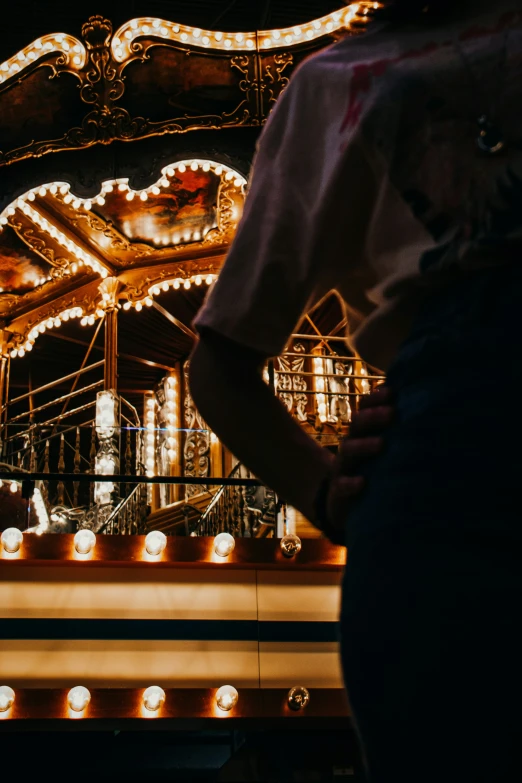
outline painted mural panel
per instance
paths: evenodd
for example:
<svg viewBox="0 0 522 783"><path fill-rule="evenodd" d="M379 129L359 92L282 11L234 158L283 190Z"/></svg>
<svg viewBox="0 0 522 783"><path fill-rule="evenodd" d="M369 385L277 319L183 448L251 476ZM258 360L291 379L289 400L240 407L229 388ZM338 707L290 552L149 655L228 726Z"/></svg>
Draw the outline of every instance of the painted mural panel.
<svg viewBox="0 0 522 783"><path fill-rule="evenodd" d="M11 227L5 227L0 234L0 293L19 294L24 294L47 282L50 278L51 267L45 260L28 248Z"/></svg>
<svg viewBox="0 0 522 783"><path fill-rule="evenodd" d="M193 172L189 167L184 173L176 172L176 176L170 177L170 186L156 195L150 195L145 203L136 197L129 201L126 192L121 192L116 188L111 192L105 194L105 204L101 206L95 205L92 209L107 221L111 221L115 227L132 241L152 243L163 246L201 240L209 230L217 224L217 206L219 179L213 172L204 172L201 168Z"/></svg>

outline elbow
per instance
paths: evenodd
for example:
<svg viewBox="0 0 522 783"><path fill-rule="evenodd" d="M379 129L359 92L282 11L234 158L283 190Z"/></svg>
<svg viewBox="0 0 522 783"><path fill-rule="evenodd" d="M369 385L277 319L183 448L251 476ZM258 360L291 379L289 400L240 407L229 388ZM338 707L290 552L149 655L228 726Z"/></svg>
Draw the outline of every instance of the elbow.
<svg viewBox="0 0 522 783"><path fill-rule="evenodd" d="M188 378L190 394L197 410L202 417L211 427L219 422L226 410L226 401L229 397L233 381L230 376L230 369L225 356L218 345L214 345L212 341L203 337L198 340L190 358Z"/></svg>

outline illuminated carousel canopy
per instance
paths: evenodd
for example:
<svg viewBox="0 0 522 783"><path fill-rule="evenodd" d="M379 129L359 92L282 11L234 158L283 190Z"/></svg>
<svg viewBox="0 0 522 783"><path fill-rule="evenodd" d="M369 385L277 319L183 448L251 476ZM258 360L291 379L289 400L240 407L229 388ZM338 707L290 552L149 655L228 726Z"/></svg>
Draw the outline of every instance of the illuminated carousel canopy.
<svg viewBox="0 0 522 783"><path fill-rule="evenodd" d="M0 37L0 316L0 563L4 577L4 655L0 649L0 718L8 723L22 719L129 719L157 717L171 721L231 719L258 718L270 729L274 720L348 718L335 649L338 587L345 552L325 541L301 542L299 536L318 535L293 509L286 508L218 441L196 410L187 384L188 360L195 336L190 324L221 267L242 212L252 158L259 132L297 64L338 37L363 31L376 3L342 4L342 0L265 0L261 3L224 0L152 0L111 7L106 0L103 15L90 16L91 7L38 4L11 25L3 12L4 33ZM264 379L301 426L325 446L335 447L347 431L360 398L382 380L347 350L342 334L347 319L334 295L303 320L281 356L267 362ZM132 639L119 621L141 629ZM18 617L24 599L35 612ZM19 638L20 620L27 623L27 638ZM94 648L104 649L102 668ZM93 622L105 635L93 637Z"/></svg>
<svg viewBox="0 0 522 783"><path fill-rule="evenodd" d="M92 16L80 27L76 11L60 16L54 33L52 12L14 29L8 43L20 42L19 51L7 50L7 39L0 43L0 164L3 185L0 195L0 323L8 335L3 344L12 358L23 357L43 334L68 321L90 326L111 307L148 309L169 291L196 291L182 315L190 319L175 330L180 351L189 352L191 335L187 325L201 303L204 291L218 272L240 216L250 164L258 132L297 64L310 54L341 36L362 30L377 3L362 2L346 6L328 2L264 4L263 14L255 4L238 4L236 9L212 1L175 4L180 19L171 19L172 9L163 2L147 6L148 15L125 19L117 8L112 9L117 26L103 16ZM150 326L143 321L135 328L134 337Z"/></svg>

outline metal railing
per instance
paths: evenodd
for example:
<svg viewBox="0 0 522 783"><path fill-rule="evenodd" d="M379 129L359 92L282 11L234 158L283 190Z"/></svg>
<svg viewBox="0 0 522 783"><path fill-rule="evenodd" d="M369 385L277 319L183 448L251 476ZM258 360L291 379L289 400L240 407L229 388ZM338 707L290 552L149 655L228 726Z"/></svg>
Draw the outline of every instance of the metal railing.
<svg viewBox="0 0 522 783"><path fill-rule="evenodd" d="M227 483L222 485L194 527L193 532L197 535L216 535L221 532L228 532L237 537L260 537L275 532L277 498L275 493L271 490L258 482L254 484L240 485ZM238 462L227 478L237 478L257 481L252 473L242 464Z"/></svg>

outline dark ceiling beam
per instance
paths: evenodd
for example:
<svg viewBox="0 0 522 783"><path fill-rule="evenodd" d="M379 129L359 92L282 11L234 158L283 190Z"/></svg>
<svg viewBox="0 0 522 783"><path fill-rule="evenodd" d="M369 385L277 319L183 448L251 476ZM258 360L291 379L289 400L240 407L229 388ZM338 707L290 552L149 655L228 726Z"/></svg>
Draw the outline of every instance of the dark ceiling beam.
<svg viewBox="0 0 522 783"><path fill-rule="evenodd" d="M237 4L237 0L232 0L218 15L214 20L211 25L211 29L217 29L216 27L218 24L226 15Z"/></svg>
<svg viewBox="0 0 522 783"><path fill-rule="evenodd" d="M161 369L172 373L175 369L175 367L156 362L132 355L126 353L118 352L118 357L130 361L134 361L151 367ZM84 341L62 335L55 332L48 332L47 334L52 337L68 342L79 345L84 347L88 347L88 343ZM103 346L93 346L93 350L104 351Z"/></svg>
<svg viewBox="0 0 522 783"><path fill-rule="evenodd" d="M171 323L181 330L184 334L191 338L191 340L195 341L197 336L193 331L182 322L178 319L162 306L154 300L153 307Z"/></svg>
<svg viewBox="0 0 522 783"><path fill-rule="evenodd" d="M264 6L262 10L258 29L263 30L268 28L268 23L270 12L271 0L265 0Z"/></svg>

